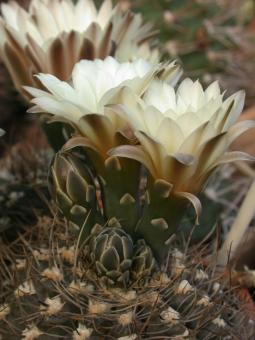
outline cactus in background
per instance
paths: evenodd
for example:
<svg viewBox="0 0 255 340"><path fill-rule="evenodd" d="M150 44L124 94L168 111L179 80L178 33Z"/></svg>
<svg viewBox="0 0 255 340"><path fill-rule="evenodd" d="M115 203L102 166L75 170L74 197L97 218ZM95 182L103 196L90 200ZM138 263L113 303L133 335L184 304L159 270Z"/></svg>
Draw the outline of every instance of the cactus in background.
<svg viewBox="0 0 255 340"><path fill-rule="evenodd" d="M254 104L254 80L251 78L254 73L254 4L253 0L222 0L218 1L212 0L161 0L149 3L145 0L127 0L133 10L141 12L146 20L153 22L156 28L160 29L161 52L168 58L169 55L175 58L179 57L183 63L186 75L195 79L200 78L206 85L214 79L217 79L224 88L228 88L232 93L241 88L245 89L247 96L246 106Z"/></svg>
<svg viewBox="0 0 255 340"><path fill-rule="evenodd" d="M237 25L237 13L239 13L244 1L240 0L231 1L227 0L220 1L206 0L201 1L199 0L159 0L149 7L145 0L134 1L130 0L131 7L142 12L145 18L155 23L155 27L160 28L160 39L163 44L162 48L165 53L181 59L184 65L186 74L195 78L201 78L207 74L211 74L220 70L224 72L224 65L216 65L210 58L210 52L222 50L226 49L227 43L227 38L223 31L221 37L217 37L209 28L219 24L228 27Z"/></svg>
<svg viewBox="0 0 255 340"><path fill-rule="evenodd" d="M151 271L153 260L149 250L141 250L141 244L134 250L131 238L118 227L104 227L103 231L93 230L87 258L83 250L77 251L77 232L71 228L67 230L62 222L43 218L34 229L15 245L7 247L1 244L1 262L8 258L9 268L1 265L0 276L5 279L0 281L1 302L0 307L0 334L3 339L45 339L62 338L78 340L83 339L155 339L159 338L172 339L208 340L229 338L247 340L251 339L254 329L235 293L221 277L213 278L214 264L206 268L199 261L201 254L194 249L187 253L181 252L173 243L170 249L167 268L163 270ZM128 271L132 278L127 285L109 284L109 278L114 281ZM134 271L137 275L144 268L147 274L141 277L133 276ZM117 261L109 261L109 256ZM49 235L53 236L49 242Z"/></svg>

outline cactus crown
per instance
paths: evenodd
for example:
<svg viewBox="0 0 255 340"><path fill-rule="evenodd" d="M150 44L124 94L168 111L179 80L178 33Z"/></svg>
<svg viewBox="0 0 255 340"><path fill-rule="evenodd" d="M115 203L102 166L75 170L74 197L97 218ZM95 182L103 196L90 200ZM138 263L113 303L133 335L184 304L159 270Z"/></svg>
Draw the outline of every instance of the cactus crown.
<svg viewBox="0 0 255 340"><path fill-rule="evenodd" d="M131 238L120 226L110 227L108 226L103 228L97 228L95 233L92 229L91 237L89 244L86 248L85 253L85 259L89 267L94 267L94 270L101 279L106 285L127 287L131 284L150 277L153 272L156 268L156 262L150 247L145 244L144 240L138 240L135 244Z"/></svg>

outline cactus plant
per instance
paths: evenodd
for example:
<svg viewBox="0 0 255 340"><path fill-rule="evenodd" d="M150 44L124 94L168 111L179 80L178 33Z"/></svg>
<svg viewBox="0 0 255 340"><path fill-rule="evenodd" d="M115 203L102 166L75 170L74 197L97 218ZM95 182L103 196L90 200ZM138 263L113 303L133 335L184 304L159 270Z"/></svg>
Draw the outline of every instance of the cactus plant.
<svg viewBox="0 0 255 340"><path fill-rule="evenodd" d="M241 90L224 101L218 83L213 83L205 91L199 82L193 82L189 79L184 80L176 92L173 86L176 82L176 77L180 73L174 64L152 66L143 60L121 64L109 57L103 61L82 61L75 67L73 75L73 87L66 83L60 83L58 79L48 75L39 75L40 79L48 91L41 91L31 88L25 88L35 98L31 101L36 105L32 108L33 112L48 112L54 115L54 119L69 121L75 131L74 136L66 144L61 152L68 154L78 149L85 150L84 170L89 171L98 185L101 201L94 204L102 207L101 215L105 222L118 219L125 230L136 241L142 237L150 247L157 259L166 257L168 250L168 242L178 229L189 202L193 205L198 216L202 207L196 195L200 192L209 176L217 166L237 159L253 160L253 158L241 152L226 153L229 146L241 133L254 126L254 122L246 121L235 124L241 112L245 97ZM65 172L53 168L53 177L60 183ZM87 72L92 72L96 75L89 83L82 77ZM140 187L141 170L147 182L141 193ZM70 209L65 207L65 202L61 202L60 207L67 219ZM88 210L84 205L90 217L97 208ZM87 181L86 175L81 174L88 186L93 185ZM147 175L142 170L142 165L148 169ZM65 194L70 197L70 189L65 189ZM86 220L85 215L82 223L78 224L81 228ZM114 81L110 79L112 73L116 75ZM104 82L108 73L108 83ZM80 93L85 93L86 97L81 97ZM171 81L172 85L167 84L167 79ZM92 87L97 94L93 96Z"/></svg>
<svg viewBox="0 0 255 340"><path fill-rule="evenodd" d="M98 276L102 278L106 285L119 285L127 287L130 282L140 280L149 276L156 268L156 262L153 256L153 254L149 246L147 246L144 240L138 240L136 244L135 244L130 236L122 229L120 224L117 225L98 229L98 225L96 228L97 232L92 231L91 236L92 240L91 240L87 251L89 255L87 257L96 270Z"/></svg>
<svg viewBox="0 0 255 340"><path fill-rule="evenodd" d="M229 287L228 282L219 277L213 277L214 266L205 268L200 262L201 253L190 249L192 256L176 249L178 245L172 244L167 266L156 272L148 271L146 276L133 278L127 286L110 285L98 277L98 267L86 264L91 260L85 256L83 248L77 251L77 230L72 228L66 229L62 221L52 222L51 217L39 220L38 226L15 245L7 247L1 244L1 264L8 260L8 266L1 265L0 273L1 277L0 286L1 301L0 308L0 334L3 339L77 339L194 339L251 339L254 329L233 290ZM132 240L126 233L112 227L106 227L103 231L103 249L110 242L118 255L122 259L124 247L130 251L123 256L133 259L133 265L137 268L136 256L145 257L145 251L132 254ZM100 229L91 233L91 241L97 244L92 246L88 243L90 249L102 251ZM107 266L115 263L105 261L102 257L99 261ZM49 242L49 235L53 236Z"/></svg>
<svg viewBox="0 0 255 340"><path fill-rule="evenodd" d="M121 62L110 56L103 60L82 60L75 65L70 80L65 81L75 58L64 68L65 58L60 58L59 73L55 72L54 55L63 47L69 47L64 38L77 35L65 31L60 42L56 22L62 28L63 18L69 23L68 30L81 23L89 29L84 32L86 49L93 57L111 49L112 42L116 42L115 57L121 59L121 52L130 50L127 59L133 59L133 46L136 52L150 36L148 27L141 26L137 16L121 15L118 8L111 15L111 1L105 0L98 14L91 0L78 0L76 5L67 0L59 1L33 0L29 12L23 11L13 3L2 7L5 18L1 23L3 36L8 39L3 46L4 55L9 57L9 66L19 89L20 82L30 84L30 74L17 66L18 73L13 72L13 60L28 65L31 60L25 57L20 42L24 42L39 70L41 65L38 59L41 50L33 40L36 36L44 42L54 38L49 44L50 60L50 71L56 74L39 74L35 78L36 87L22 87L24 95L33 97L31 112L49 114L52 121L66 124L70 129L68 140L51 162L49 179L50 189L61 216L40 216L37 225L10 245L0 241L0 339L31 339L133 339L249 339L254 333L254 325L237 297L235 289L223 275L218 275L212 259L207 263L201 259L205 254L180 238L181 221L190 204L194 207L197 224L201 210L201 204L198 197L210 175L217 166L237 160L255 160L242 152L227 152L230 145L240 134L255 126L254 122L245 121L235 124L243 108L244 94L239 92L226 99L216 82L204 89L199 81L185 80L175 89L182 70L175 62L159 64L143 59ZM30 34L21 37L5 23L17 25L28 24ZM45 30L45 18L52 18L50 30ZM85 21L79 9L87 9L89 14ZM99 40L90 41L97 32ZM122 22L131 20L131 27ZM16 23L17 13L22 16ZM47 3L53 14L46 8Z"/></svg>

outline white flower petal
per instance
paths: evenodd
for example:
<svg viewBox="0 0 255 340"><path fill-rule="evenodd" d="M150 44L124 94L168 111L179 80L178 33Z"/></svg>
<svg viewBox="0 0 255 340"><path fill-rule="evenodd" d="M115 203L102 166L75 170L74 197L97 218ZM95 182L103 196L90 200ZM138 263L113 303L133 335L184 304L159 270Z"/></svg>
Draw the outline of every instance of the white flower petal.
<svg viewBox="0 0 255 340"><path fill-rule="evenodd" d="M55 99L47 97L39 97L34 99L33 98L32 103L36 104L41 110L41 112L45 112L49 113L65 118L70 121L76 123L77 123L80 118L84 115L84 112L78 107L74 105L74 104L67 101L59 101Z"/></svg>
<svg viewBox="0 0 255 340"><path fill-rule="evenodd" d="M237 121L239 117L242 112L244 106L245 96L245 92L243 91L239 91L228 98L223 104L224 107L227 107L230 102L234 101L234 104L232 109L228 117L224 126L224 131L228 129Z"/></svg>
<svg viewBox="0 0 255 340"><path fill-rule="evenodd" d="M153 106L159 110L159 111L164 112L168 111L170 109L174 111L176 108L176 98L174 88L166 83L161 81L156 81L155 79L149 87L144 96L144 100L147 105L149 106ZM158 95L160 92L160 101Z"/></svg>
<svg viewBox="0 0 255 340"><path fill-rule="evenodd" d="M41 82L55 97L59 99L62 99L69 98L67 99L74 102L78 99L74 90L68 83L61 81L56 77L52 75L48 74L39 74L37 77Z"/></svg>
<svg viewBox="0 0 255 340"><path fill-rule="evenodd" d="M213 99L211 98L215 99L221 95L220 87L218 81L216 81L214 82L208 86L206 90L205 89L205 94L208 100Z"/></svg>

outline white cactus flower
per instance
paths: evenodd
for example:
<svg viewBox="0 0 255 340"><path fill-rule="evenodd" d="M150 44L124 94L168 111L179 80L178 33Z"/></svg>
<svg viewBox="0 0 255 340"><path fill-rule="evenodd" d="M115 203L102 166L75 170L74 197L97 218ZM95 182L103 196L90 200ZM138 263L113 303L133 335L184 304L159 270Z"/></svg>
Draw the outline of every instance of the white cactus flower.
<svg viewBox="0 0 255 340"><path fill-rule="evenodd" d="M225 154L229 146L240 134L255 126L254 122L246 121L235 124L243 109L245 95L243 91L237 92L225 100L216 81L204 90L199 81L194 82L189 79L184 79L177 90L163 81L154 81L148 89L142 99L137 97L127 89L123 96L125 100L122 105L115 108L132 126L141 146L122 146L110 152L111 155L133 158L143 163L148 168L155 179L162 179L171 184L175 193L195 193L199 192L211 172L217 165L238 159L251 160L246 154L238 152Z"/></svg>
<svg viewBox="0 0 255 340"><path fill-rule="evenodd" d="M17 89L27 98L27 93L23 91L22 85L38 85L33 75L41 72L53 74L62 80L69 80L74 64L82 59L92 60L96 58L104 59L106 56L113 55L121 61L133 60L139 57L144 56L154 60L158 58L158 54L155 49L150 55L150 47L148 41L156 34L151 29L151 24L144 24L140 15L122 11L119 5L113 8L111 0L105 0L98 11L93 0L79 0L75 3L70 0L32 0L27 11L15 1L1 4L0 31L0 56L8 69Z"/></svg>
<svg viewBox="0 0 255 340"><path fill-rule="evenodd" d="M88 138L95 148L104 150L104 153L114 146L114 140L116 131L123 128L124 121L110 109L106 107L110 104L118 104L122 103L122 95L124 87L130 88L139 97L145 92L151 82L157 75L171 83L175 83L181 74L180 67L173 62L165 65L157 64L155 65L143 59L139 59L133 62L120 63L112 57L108 57L103 60L96 59L95 61L83 60L76 64L73 71L71 83L64 82L52 75L46 74L41 74L36 77L48 91L44 91L29 87L25 87L26 91L33 97L32 101L35 105L29 112L46 112L72 123L80 132L84 136Z"/></svg>

